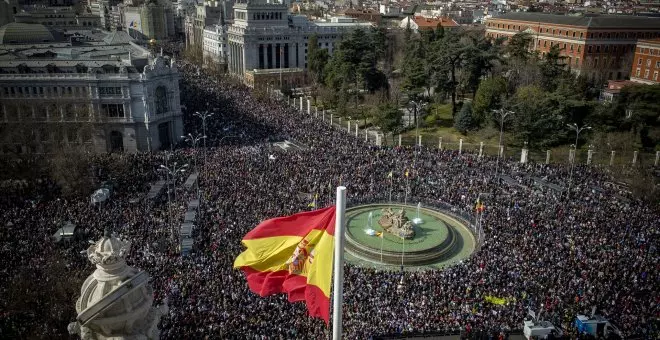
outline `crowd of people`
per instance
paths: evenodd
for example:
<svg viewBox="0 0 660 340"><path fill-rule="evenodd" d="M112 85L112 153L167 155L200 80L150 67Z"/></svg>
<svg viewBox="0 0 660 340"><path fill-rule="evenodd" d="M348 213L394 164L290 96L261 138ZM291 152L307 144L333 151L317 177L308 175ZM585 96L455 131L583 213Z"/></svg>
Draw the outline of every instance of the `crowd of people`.
<svg viewBox="0 0 660 340"><path fill-rule="evenodd" d="M250 292L242 273L232 268L235 257L244 250L239 240L262 220L308 210L311 197L318 194L318 206L333 204L334 187L341 184L348 188L348 201L387 199L392 171L393 200L451 205L463 213L472 214L478 193L486 193L482 223L485 237L479 249L467 260L442 270L400 272L346 265L344 295L344 330L346 339L367 339L378 335L445 332L499 337L520 329L529 307L571 333L576 314L590 314L593 305L628 337L651 338L658 336L658 209L616 188L607 172L581 165L574 170L571 195L535 185L532 176L557 184L567 183L568 166L499 161L499 172L514 178L517 184L503 183L494 174L496 158L421 148L378 147L351 136L274 98L255 98L250 89L227 78L210 77L198 66L181 62L181 95L186 133L202 133L204 126L194 112L209 111L215 114L206 120L207 149L181 145L172 153L98 155L101 171L119 159L134 164L112 179L118 183L113 197L102 205L90 205L88 197L69 199L27 197L25 189L6 194L0 209L0 216L7 227L0 229L0 254L5 261L0 279L0 338L66 338L66 324L75 318L74 303L83 280L94 268L79 251L87 247L87 239L98 239L107 227L121 238L131 240L133 247L126 261L150 274L157 304L167 300L171 311L161 319L161 339L239 338L244 339L327 339L330 330L321 320L309 318L303 303L290 304L283 294L262 298ZM176 186L177 198L169 208L167 200L151 203L137 197L148 191L149 184L165 176L157 169L165 160L191 163L197 157L202 210L194 230L194 249L188 257L179 255L170 225L179 225L187 208L185 198L197 194L185 193L180 181ZM67 245L56 245L48 238L62 221L72 221L89 237ZM283 150L273 143L290 140L301 148ZM487 295L505 298L506 304L492 304L483 299ZM403 274L406 283L400 292L396 287ZM34 310L28 310L20 303L27 301Z"/></svg>

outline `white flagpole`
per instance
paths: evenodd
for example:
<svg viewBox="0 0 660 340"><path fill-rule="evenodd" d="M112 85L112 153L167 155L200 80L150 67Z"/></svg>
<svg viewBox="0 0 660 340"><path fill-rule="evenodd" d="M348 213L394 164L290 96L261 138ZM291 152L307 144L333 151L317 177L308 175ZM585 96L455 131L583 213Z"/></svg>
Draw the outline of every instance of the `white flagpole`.
<svg viewBox="0 0 660 340"><path fill-rule="evenodd" d="M333 289L333 340L342 340L342 313L343 291L343 284L344 240L345 219L346 201L346 187L340 186L336 188L337 197L336 195L335 230L334 268Z"/></svg>

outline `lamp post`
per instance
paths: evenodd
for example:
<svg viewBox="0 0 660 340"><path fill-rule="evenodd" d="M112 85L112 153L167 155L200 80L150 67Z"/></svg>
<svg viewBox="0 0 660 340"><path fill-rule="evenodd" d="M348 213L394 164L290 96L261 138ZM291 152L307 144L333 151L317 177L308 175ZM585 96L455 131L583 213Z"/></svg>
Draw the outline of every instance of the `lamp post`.
<svg viewBox="0 0 660 340"><path fill-rule="evenodd" d="M187 142L191 143L193 147L193 151L195 152L194 161L194 170L198 172L197 163L197 145L200 140L205 139L207 138L205 137L207 136L198 134L197 136L193 136L191 132L186 136L181 136L181 138L185 140Z"/></svg>
<svg viewBox="0 0 660 340"><path fill-rule="evenodd" d="M206 119L212 117L214 114L214 112L210 112L206 111L202 112L197 111L194 115L198 117L202 120L203 126L203 134L205 137L208 136L206 132ZM206 138L204 138L204 166L206 166L206 155L207 151Z"/></svg>
<svg viewBox="0 0 660 340"><path fill-rule="evenodd" d="M584 130L589 130L592 128L589 126L584 126L580 127L576 124L574 123L572 124L567 124L568 127L576 132L576 138L574 146L574 152L573 157L570 168L569 176L569 180L567 194L567 199L570 198L570 193L572 182L572 176L575 162L576 162L578 142L579 138L579 134Z"/></svg>
<svg viewBox="0 0 660 340"><path fill-rule="evenodd" d="M419 123L418 114L421 110L421 109L425 107L427 103L420 101L415 100L411 100L410 102L414 111L416 128L416 142L419 141Z"/></svg>
<svg viewBox="0 0 660 340"><path fill-rule="evenodd" d="M496 160L495 176L499 175L498 174L499 159L500 159L502 152L503 144L502 146L503 140L503 128L506 117L514 113L513 111L502 109L493 110L500 124L500 133L497 153L498 153Z"/></svg>
<svg viewBox="0 0 660 340"><path fill-rule="evenodd" d="M164 171L166 174L168 190L167 189L168 199L168 222L172 231L172 238L174 242L176 239L176 230L172 222L171 204L170 185L170 177L175 177L177 173L185 171L186 164L182 166L177 169L177 163L175 162L172 168L167 165L171 154L167 154L165 159L166 163L165 165L161 164L158 170ZM176 203L176 196L173 197ZM174 188L176 185L175 181Z"/></svg>

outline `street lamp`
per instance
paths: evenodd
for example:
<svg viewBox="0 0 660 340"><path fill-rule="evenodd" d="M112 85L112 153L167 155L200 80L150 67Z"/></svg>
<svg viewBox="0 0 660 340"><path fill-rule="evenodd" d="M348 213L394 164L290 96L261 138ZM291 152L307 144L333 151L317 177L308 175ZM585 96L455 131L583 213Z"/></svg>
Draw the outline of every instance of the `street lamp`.
<svg viewBox="0 0 660 340"><path fill-rule="evenodd" d="M185 171L185 168L189 165L187 164L177 168L177 164L176 161L170 169L167 165L160 164L159 170L164 171L166 174L168 190L167 189L168 197L168 221L172 230L172 237L173 241L176 241L176 229L172 222L171 204L170 185L170 177L173 177L175 179L174 186L174 200L176 203L176 175ZM171 153L166 156L166 164L169 159Z"/></svg>
<svg viewBox="0 0 660 340"><path fill-rule="evenodd" d="M567 194L567 199L570 198L570 193L572 182L572 176L575 162L576 162L577 151L579 135L583 130L589 130L592 128L589 126L584 126L580 127L576 124L575 123L571 124L567 124L568 127L576 132L576 141L575 139L573 158L571 162L570 170L569 175L569 180Z"/></svg>
<svg viewBox="0 0 660 340"><path fill-rule="evenodd" d="M206 119L212 117L214 114L214 112L210 112L206 111L202 112L197 111L194 115L202 119L203 127L203 135L207 137L206 128ZM204 167L206 164L206 155L207 151L206 138L204 138Z"/></svg>
<svg viewBox="0 0 660 340"><path fill-rule="evenodd" d="M188 142L192 144L194 153L195 153L194 160L194 170L198 172L197 163L197 145L199 141L203 139L205 140L207 136L199 134L197 136L193 136L191 132L186 136L181 136L181 138Z"/></svg>
<svg viewBox="0 0 660 340"><path fill-rule="evenodd" d="M502 109L497 109L492 111L496 114L495 118L500 122L500 133L497 153L495 175L496 177L498 174L499 160L501 156L501 152L503 147L503 128L506 117L514 113L513 111Z"/></svg>

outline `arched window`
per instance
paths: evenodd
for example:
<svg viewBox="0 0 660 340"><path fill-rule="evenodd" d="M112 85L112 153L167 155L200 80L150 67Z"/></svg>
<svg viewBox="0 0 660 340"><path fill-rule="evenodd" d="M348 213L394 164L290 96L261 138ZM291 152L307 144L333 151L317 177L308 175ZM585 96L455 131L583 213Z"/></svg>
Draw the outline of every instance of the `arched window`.
<svg viewBox="0 0 660 340"><path fill-rule="evenodd" d="M167 94L167 90L164 86L160 86L156 88L155 93L155 100L156 114L162 114L168 111L169 109Z"/></svg>

